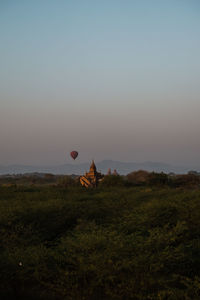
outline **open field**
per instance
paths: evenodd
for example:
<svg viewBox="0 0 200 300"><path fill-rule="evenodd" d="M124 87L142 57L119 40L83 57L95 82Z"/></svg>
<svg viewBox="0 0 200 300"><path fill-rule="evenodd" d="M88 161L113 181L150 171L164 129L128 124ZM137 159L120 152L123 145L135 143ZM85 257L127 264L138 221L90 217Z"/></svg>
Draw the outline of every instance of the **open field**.
<svg viewBox="0 0 200 300"><path fill-rule="evenodd" d="M0 187L0 274L0 299L69 299L73 300L106 299L120 300L124 299L200 299L200 190L142 186L143 187L102 187L95 190L86 190L78 187L40 186L22 186Z"/></svg>

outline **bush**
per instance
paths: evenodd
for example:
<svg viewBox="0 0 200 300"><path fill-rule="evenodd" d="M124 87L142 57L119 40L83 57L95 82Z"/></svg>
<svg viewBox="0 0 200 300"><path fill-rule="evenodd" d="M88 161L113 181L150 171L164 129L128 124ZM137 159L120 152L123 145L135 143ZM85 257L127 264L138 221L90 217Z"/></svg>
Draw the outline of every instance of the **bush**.
<svg viewBox="0 0 200 300"><path fill-rule="evenodd" d="M189 188L200 187L200 177L199 175L191 174L186 174L182 175L176 175L174 178L173 182L173 186L178 187L185 187Z"/></svg>
<svg viewBox="0 0 200 300"><path fill-rule="evenodd" d="M153 173L150 173L149 178L148 184L152 186L158 186L167 185L169 180L168 179L168 175L162 172L160 173L151 172Z"/></svg>
<svg viewBox="0 0 200 300"><path fill-rule="evenodd" d="M146 185L155 186L167 185L168 183L168 177L165 173L161 172L163 173L150 172L152 173L143 170L139 170L131 173L127 175L128 182L133 185L136 186L142 186Z"/></svg>
<svg viewBox="0 0 200 300"><path fill-rule="evenodd" d="M59 186L64 187L73 187L78 185L79 183L78 179L75 179L68 175L64 175L66 176L61 176L58 180L58 182L57 180Z"/></svg>
<svg viewBox="0 0 200 300"><path fill-rule="evenodd" d="M103 187L113 187L126 186L126 182L124 177L119 175L106 175L100 183L100 186Z"/></svg>
<svg viewBox="0 0 200 300"><path fill-rule="evenodd" d="M131 173L127 175L128 182L133 185L140 186L140 185L144 185L148 184L149 178L150 173L146 171L142 170L138 170L140 171L136 171Z"/></svg>

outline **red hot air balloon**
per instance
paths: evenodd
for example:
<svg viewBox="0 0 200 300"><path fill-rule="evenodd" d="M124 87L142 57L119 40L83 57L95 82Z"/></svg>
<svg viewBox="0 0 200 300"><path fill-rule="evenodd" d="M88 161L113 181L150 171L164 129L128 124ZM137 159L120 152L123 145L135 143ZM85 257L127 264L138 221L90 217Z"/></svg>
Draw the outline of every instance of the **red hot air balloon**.
<svg viewBox="0 0 200 300"><path fill-rule="evenodd" d="M70 154L73 159L75 160L77 158L78 154L78 152L76 151L72 151Z"/></svg>

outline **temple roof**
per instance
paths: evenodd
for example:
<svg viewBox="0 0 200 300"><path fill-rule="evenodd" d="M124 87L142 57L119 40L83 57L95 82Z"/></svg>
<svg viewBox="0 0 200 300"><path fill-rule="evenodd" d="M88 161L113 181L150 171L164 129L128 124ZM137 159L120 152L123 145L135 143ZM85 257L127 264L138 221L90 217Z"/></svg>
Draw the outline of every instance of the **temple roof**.
<svg viewBox="0 0 200 300"><path fill-rule="evenodd" d="M92 163L90 167L90 171L95 171L96 173L96 166L94 162L94 160L92 160Z"/></svg>

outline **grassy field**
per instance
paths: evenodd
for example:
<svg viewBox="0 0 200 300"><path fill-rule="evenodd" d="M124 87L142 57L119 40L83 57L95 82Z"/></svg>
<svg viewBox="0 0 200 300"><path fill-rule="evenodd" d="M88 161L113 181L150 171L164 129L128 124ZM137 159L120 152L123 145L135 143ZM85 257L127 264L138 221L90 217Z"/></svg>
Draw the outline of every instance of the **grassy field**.
<svg viewBox="0 0 200 300"><path fill-rule="evenodd" d="M61 187L41 186L20 187L13 186L0 188L0 299L41 299L98 300L111 299L115 300L138 299L200 299L200 190L151 187L104 187L93 190L87 190L77 187L65 188Z"/></svg>

